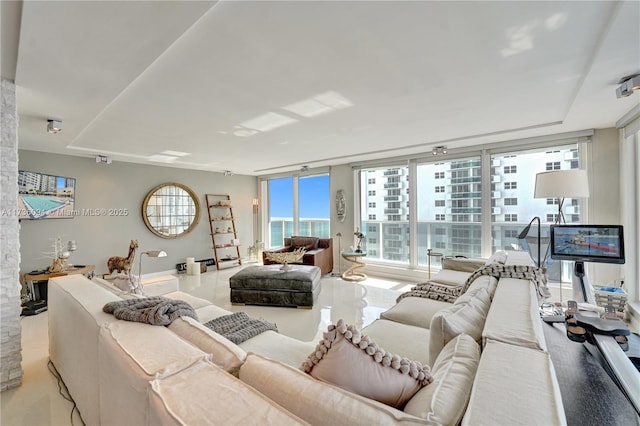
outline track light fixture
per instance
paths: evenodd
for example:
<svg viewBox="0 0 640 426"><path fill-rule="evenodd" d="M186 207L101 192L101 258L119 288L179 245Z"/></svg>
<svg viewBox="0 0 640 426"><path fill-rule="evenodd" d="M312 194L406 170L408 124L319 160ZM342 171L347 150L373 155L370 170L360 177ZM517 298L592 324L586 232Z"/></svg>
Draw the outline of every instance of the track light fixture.
<svg viewBox="0 0 640 426"><path fill-rule="evenodd" d="M303 172L307 172L309 170L309 166L305 165L301 167L300 171Z"/></svg>
<svg viewBox="0 0 640 426"><path fill-rule="evenodd" d="M48 119L47 122L47 132L53 134L55 134L61 131L62 131L62 121L53 119Z"/></svg>
<svg viewBox="0 0 640 426"><path fill-rule="evenodd" d="M228 170L224 170L224 172L223 170L224 176L233 176L233 172L232 172Z"/></svg>
<svg viewBox="0 0 640 426"><path fill-rule="evenodd" d="M640 90L640 73L635 74L621 78L617 83L621 85L616 89L616 97L621 98L630 96L636 90Z"/></svg>
<svg viewBox="0 0 640 426"><path fill-rule="evenodd" d="M436 156L437 155L442 155L447 154L448 151L446 146L437 146L432 149L432 155Z"/></svg>
<svg viewBox="0 0 640 426"><path fill-rule="evenodd" d="M110 157L101 155L96 155L95 159L96 163L101 163L110 164L112 163L112 159Z"/></svg>

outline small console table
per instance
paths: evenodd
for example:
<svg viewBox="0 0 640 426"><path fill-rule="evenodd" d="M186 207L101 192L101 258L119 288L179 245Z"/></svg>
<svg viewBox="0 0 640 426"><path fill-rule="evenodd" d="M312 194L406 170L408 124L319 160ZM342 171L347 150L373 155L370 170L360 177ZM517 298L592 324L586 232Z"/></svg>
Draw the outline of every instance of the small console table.
<svg viewBox="0 0 640 426"><path fill-rule="evenodd" d="M95 265L84 265L82 266L78 266L65 268L63 271L58 272L54 272L30 273L24 274L24 280L30 291L32 300L35 300L34 291L34 287L33 283L37 281L47 281L51 278L68 275L78 274L82 274L84 275L93 273L95 269Z"/></svg>
<svg viewBox="0 0 640 426"><path fill-rule="evenodd" d="M354 265L342 274L342 278L347 281L362 281L367 279L367 275L361 272L357 272L356 270L365 266L365 263L361 259L367 256L367 252L343 252L342 257L348 261L354 263Z"/></svg>

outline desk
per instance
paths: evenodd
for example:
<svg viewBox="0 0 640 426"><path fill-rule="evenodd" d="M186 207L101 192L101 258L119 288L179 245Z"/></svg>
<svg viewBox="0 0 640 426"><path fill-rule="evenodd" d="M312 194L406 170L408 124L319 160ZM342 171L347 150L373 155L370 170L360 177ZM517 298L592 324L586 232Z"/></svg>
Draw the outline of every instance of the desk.
<svg viewBox="0 0 640 426"><path fill-rule="evenodd" d="M24 274L24 279L29 289L32 300L35 300L33 281L47 281L51 278L62 276L78 274L91 274L95 269L95 265L85 265L81 267L71 267L67 268L60 272L49 273L29 274Z"/></svg>
<svg viewBox="0 0 640 426"><path fill-rule="evenodd" d="M342 274L342 278L347 281L362 281L367 279L367 275L361 272L356 272L356 270L365 266L365 263L360 260L368 254L365 252L343 252L342 257L348 261L354 263L354 265Z"/></svg>

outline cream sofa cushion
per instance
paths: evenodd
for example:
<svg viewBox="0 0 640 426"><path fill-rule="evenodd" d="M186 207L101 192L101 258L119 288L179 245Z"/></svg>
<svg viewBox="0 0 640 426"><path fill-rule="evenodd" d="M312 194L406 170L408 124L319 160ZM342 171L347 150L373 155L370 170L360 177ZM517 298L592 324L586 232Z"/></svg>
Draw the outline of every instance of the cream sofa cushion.
<svg viewBox="0 0 640 426"><path fill-rule="evenodd" d="M495 263L501 264L505 264L506 260L507 260L508 256L507 252L503 251L497 251L487 259L486 264L487 265L489 265Z"/></svg>
<svg viewBox="0 0 640 426"><path fill-rule="evenodd" d="M402 299L392 307L381 314L379 318L387 320L423 328L429 328L431 320L434 314L440 310L451 306L452 303L419 297L407 297Z"/></svg>
<svg viewBox="0 0 640 426"><path fill-rule="evenodd" d="M430 279L431 282L435 282L455 287L463 285L471 274L472 273L453 270L446 269L442 269Z"/></svg>
<svg viewBox="0 0 640 426"><path fill-rule="evenodd" d="M250 353L240 371L240 379L292 413L313 425L412 425L427 424L426 420L404 413L397 409L370 399L362 397L333 385L322 382L297 369L259 355Z"/></svg>
<svg viewBox="0 0 640 426"><path fill-rule="evenodd" d="M174 292L168 293L162 296L171 299L180 300L185 302L192 306L195 311L206 306L211 305L211 302L201 298L192 295L181 291L176 291Z"/></svg>
<svg viewBox="0 0 640 426"><path fill-rule="evenodd" d="M362 332L370 337L378 344L386 350L412 360L418 361L426 365L429 363L428 352L430 333L429 329L395 322L383 319L378 319L363 329ZM452 306L448 302L447 306Z"/></svg>
<svg viewBox="0 0 640 426"><path fill-rule="evenodd" d="M533 266L535 265L530 255L527 251L507 251L507 258L504 265L520 265Z"/></svg>
<svg viewBox="0 0 640 426"><path fill-rule="evenodd" d="M462 258L451 257L447 258L442 258L442 268L447 269L471 273L485 265L486 261L485 259L477 258Z"/></svg>
<svg viewBox="0 0 640 426"><path fill-rule="evenodd" d="M562 400L553 365L548 353L519 346L488 340L483 350L467 410L462 421L462 425L489 425L493 424L516 425L565 425L566 421ZM581 389L575 389L578 393Z"/></svg>
<svg viewBox="0 0 640 426"><path fill-rule="evenodd" d="M207 361L200 361L177 373L158 377L151 381L149 395L149 425L246 425L259 423L261 425L287 425L307 424L254 389Z"/></svg>
<svg viewBox="0 0 640 426"><path fill-rule="evenodd" d="M165 327L126 321L117 321L101 327L99 334L99 366L100 400L100 415L101 423L106 425L111 424L147 424L147 397L149 382L158 375L168 375L181 370L200 360L206 359L207 354L182 339ZM111 391L104 393L105 388Z"/></svg>
<svg viewBox="0 0 640 426"><path fill-rule="evenodd" d="M214 364L233 375L237 376L241 365L246 358L246 352L241 348L224 337L201 324L192 318L188 317L181 317L169 324L168 329L203 351L211 355L211 360Z"/></svg>
<svg viewBox="0 0 640 426"><path fill-rule="evenodd" d="M480 357L480 349L478 344L469 336L462 334L452 340L443 348L432 367L433 382L419 391L407 404L404 411L409 414L424 418L436 424L449 425L458 424L465 411L470 395Z"/></svg>
<svg viewBox="0 0 640 426"><path fill-rule="evenodd" d="M303 371L320 380L333 384L362 396L378 401L397 408L402 408L406 403L419 389L432 381L429 367L387 351L374 342L369 336L362 334L356 327L346 324L340 319L335 325L330 325L323 338L302 365Z"/></svg>
<svg viewBox="0 0 640 426"><path fill-rule="evenodd" d="M489 309L491 305L491 300L486 289L480 288L474 294L467 303L454 304L449 308L440 311L433 317L430 328L429 353L429 359L431 364L436 361L438 355L447 343L459 334L467 334L475 340L479 342L482 337L482 332Z"/></svg>
<svg viewBox="0 0 640 426"><path fill-rule="evenodd" d="M541 321L538 310L538 300L535 285L529 280L510 278L501 278L495 293L494 298L488 313L482 336L484 340L489 339L545 351L547 348Z"/></svg>
<svg viewBox="0 0 640 426"><path fill-rule="evenodd" d="M454 303L464 303L468 302L469 298L474 294L477 289L484 288L486 289L491 299L493 299L494 294L497 287L498 279L492 276L486 275L481 275L476 278L470 285L466 292L461 295Z"/></svg>
<svg viewBox="0 0 640 426"><path fill-rule="evenodd" d="M271 330L268 330L254 337L243 342L238 346L245 351L257 353L261 355L281 362L296 368L300 366L314 348L316 343L308 342L302 342L298 340Z"/></svg>

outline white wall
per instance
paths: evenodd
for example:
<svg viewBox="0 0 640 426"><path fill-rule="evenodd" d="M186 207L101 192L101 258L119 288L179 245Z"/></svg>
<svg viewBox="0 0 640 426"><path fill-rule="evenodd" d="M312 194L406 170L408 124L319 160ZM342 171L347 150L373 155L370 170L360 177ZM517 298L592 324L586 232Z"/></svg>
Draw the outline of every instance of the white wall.
<svg viewBox="0 0 640 426"><path fill-rule="evenodd" d="M257 182L255 177L238 175L226 177L219 173L207 172L120 162L114 162L110 165L95 162L94 157L87 158L59 155L30 151L19 151L19 169L76 178L76 209L129 209L129 216L82 216L66 219L22 220L20 230L21 256L21 269L22 273L50 266L51 260L44 254L51 251L54 239L60 235L63 241L76 240L78 249L69 260L71 264L96 264L96 273L105 273L107 259L114 255L126 256L130 239L138 239L140 248L138 252L150 250L165 250L168 254L167 258L143 259L143 274L174 269L175 265L191 255L197 259L214 258L205 202L205 193L230 194L236 221L236 227L241 244L241 256L246 257L247 248L254 239L252 232L252 201L257 195ZM151 233L144 224L141 213L142 202L149 190L162 183L175 182L188 186L198 195L201 206L200 221L196 228L186 236L174 239L163 239Z"/></svg>
<svg viewBox="0 0 640 426"><path fill-rule="evenodd" d="M348 267L349 262L342 259L339 251L339 245L341 245L343 251L350 246L354 244L354 234L355 230L354 219L354 210L358 201L359 200L355 200L354 187L354 173L350 165L341 165L331 167L330 180L330 191L331 197L330 222L331 233L334 240L333 244L334 248L334 272L340 271L344 272ZM338 222L336 215L336 192L341 189L344 190L346 201L346 217L344 222ZM341 243L336 236L337 232L342 234Z"/></svg>

